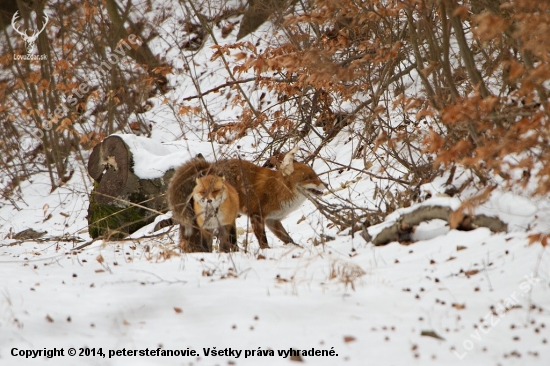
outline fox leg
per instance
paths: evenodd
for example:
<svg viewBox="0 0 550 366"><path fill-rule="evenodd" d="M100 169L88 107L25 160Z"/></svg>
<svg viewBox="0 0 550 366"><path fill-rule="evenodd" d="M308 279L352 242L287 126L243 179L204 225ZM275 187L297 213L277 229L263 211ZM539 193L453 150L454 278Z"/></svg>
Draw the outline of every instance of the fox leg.
<svg viewBox="0 0 550 366"><path fill-rule="evenodd" d="M229 227L229 234L228 238L231 248L232 251L238 251L237 240L237 236L236 227L235 223L232 225L228 225Z"/></svg>
<svg viewBox="0 0 550 366"><path fill-rule="evenodd" d="M193 227L191 235L187 236L186 233L186 229L180 224L180 247L182 251L187 253L200 252L212 252L212 238L211 234L197 228Z"/></svg>
<svg viewBox="0 0 550 366"><path fill-rule="evenodd" d="M234 251L232 252L238 251L237 240L236 226L234 222L233 224L226 225L224 228L228 251Z"/></svg>
<svg viewBox="0 0 550 366"><path fill-rule="evenodd" d="M279 220L267 219L265 221L268 228L282 241L286 244L293 243L294 243L293 239L290 236L282 225L282 224Z"/></svg>
<svg viewBox="0 0 550 366"><path fill-rule="evenodd" d="M232 225L226 225L219 228L219 233L218 233L220 240L220 251L227 252L234 251L232 252L238 251L236 231L236 227Z"/></svg>
<svg viewBox="0 0 550 366"><path fill-rule="evenodd" d="M265 231L265 223L262 217L261 216L256 214L257 215L252 215L250 216L253 229L256 237L259 243L261 249L265 249L269 248Z"/></svg>
<svg viewBox="0 0 550 366"><path fill-rule="evenodd" d="M211 233L206 230L205 230L199 229L201 230L198 230L200 237L200 250L196 250L198 251L205 252L212 252L212 245L213 237Z"/></svg>
<svg viewBox="0 0 550 366"><path fill-rule="evenodd" d="M180 241L179 245L182 252L193 252L192 247L193 247L192 238L194 230L193 228L186 227L185 225L181 224L179 224L179 237Z"/></svg>

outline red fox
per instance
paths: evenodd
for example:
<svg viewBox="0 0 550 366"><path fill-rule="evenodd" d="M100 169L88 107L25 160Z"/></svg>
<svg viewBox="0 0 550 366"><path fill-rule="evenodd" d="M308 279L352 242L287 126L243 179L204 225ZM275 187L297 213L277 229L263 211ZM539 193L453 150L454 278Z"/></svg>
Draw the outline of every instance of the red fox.
<svg viewBox="0 0 550 366"><path fill-rule="evenodd" d="M250 218L254 232L261 248L269 248L265 231L265 225L281 240L286 244L294 242L282 225L280 221L301 205L305 200L307 194L322 195L325 185L308 165L293 160L297 147L286 154L282 162L277 164L278 170L260 167L248 161L237 159L222 160L211 163L201 158L192 159L177 169L170 183L168 190L168 201L173 213L174 220L180 224L180 239L189 242L191 247L203 248L192 208L192 193L196 178L202 175L212 174L225 177L226 181L234 187L238 194L240 212L246 214Z"/></svg>
<svg viewBox="0 0 550 366"><path fill-rule="evenodd" d="M196 185L193 191L194 211L198 227L202 230L201 234L207 244L209 251L211 251L212 237L212 233L217 229L220 242L220 250L226 252L238 250L235 220L238 214L239 208L238 194L234 187L225 181L225 178L214 175L208 175L196 179Z"/></svg>

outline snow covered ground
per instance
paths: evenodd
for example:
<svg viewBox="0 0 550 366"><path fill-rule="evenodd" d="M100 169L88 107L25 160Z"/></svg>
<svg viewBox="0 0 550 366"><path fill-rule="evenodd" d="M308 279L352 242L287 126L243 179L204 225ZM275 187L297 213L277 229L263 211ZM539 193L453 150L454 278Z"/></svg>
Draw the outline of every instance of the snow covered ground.
<svg viewBox="0 0 550 366"><path fill-rule="evenodd" d="M68 183L50 194L46 174L21 184L23 200L3 204L0 211L0 365L158 365L285 365L298 360L289 356L290 348L305 353L300 359L307 365L549 365L550 359L550 252L538 243L529 245L528 234L550 228L550 203L496 190L484 210L507 221L510 233L494 234L485 228L464 232L448 229L444 222L435 220L417 227L416 242L406 246L395 242L378 248L357 236L337 232L309 201L282 223L301 247L284 245L268 232L271 249L260 250L244 216L238 220L240 245L249 241L249 252L180 254L177 244L177 231L147 239L135 238L120 242L97 242L75 251L82 242L59 241L63 234L88 240L86 213L92 182L82 166ZM172 143L191 157L196 153L230 155L238 150L234 145L205 145L206 132L188 123L185 140L180 140L182 125L162 100L145 117L154 121L153 140ZM336 168L316 159L314 167L337 193L367 207L373 188L366 177L349 170L336 175ZM203 90L224 83L227 77L221 62L212 62L209 42L194 60ZM169 76L172 85L179 86L165 97L174 101L197 93L192 84L181 68ZM350 162L352 149L342 135L322 152L333 160ZM238 118L238 111L227 108L225 95L205 97L217 116L229 122ZM49 240L20 242L7 237L26 228L48 231ZM152 45L155 53L178 59L181 51L160 42ZM240 141L244 158L255 155L256 136L250 136ZM157 155L165 166L174 162L173 147ZM155 155L138 158L144 167L158 167ZM162 27L169 36L178 22L170 17ZM150 235L151 225L133 236ZM439 185L434 183L432 195L436 196ZM155 355L159 351L180 356ZM216 152L200 146L215 146ZM321 235L333 238L323 243ZM233 33L225 42L235 41Z"/></svg>
<svg viewBox="0 0 550 366"><path fill-rule="evenodd" d="M248 234L250 244L248 253L180 254L174 242L176 231L167 236L114 243L97 242L81 250L73 250L79 243L52 241L19 243L12 239L3 241L0 250L0 363L7 365L57 364L122 365L130 361L135 364L230 365L276 365L289 363L288 350L326 351L326 356L303 356L302 361L311 365L464 364L486 365L547 364L550 357L550 253L538 244L529 245L526 232L517 231L506 234L492 234L487 228L464 232L445 229L443 222L436 221L419 226L416 234L423 237L436 236L408 245L393 243L379 248L367 243L359 236L339 236L327 229L334 240L315 246L312 241L326 224L308 202L284 222L290 233L304 248L283 245L270 235L271 249L259 250L252 234ZM127 351L159 350L196 351L196 356L129 356ZM42 356L26 359L25 352L56 349L65 352L51 360ZM206 355L213 348L243 353L218 356ZM242 228L239 243L245 239L246 217L241 217L237 225ZM71 347L77 351L76 357L67 355Z"/></svg>

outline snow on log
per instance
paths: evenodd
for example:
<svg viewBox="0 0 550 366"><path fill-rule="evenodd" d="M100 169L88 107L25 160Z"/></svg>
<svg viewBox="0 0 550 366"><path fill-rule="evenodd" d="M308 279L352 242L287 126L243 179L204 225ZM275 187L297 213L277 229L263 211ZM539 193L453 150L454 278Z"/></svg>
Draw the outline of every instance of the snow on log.
<svg viewBox="0 0 550 366"><path fill-rule="evenodd" d="M151 222L157 214L166 212L168 207L164 193L173 174L175 168L191 157L176 146L163 144L144 137L120 134L109 136L94 148L88 162L88 172L95 181L94 188L90 195L90 202L88 210L88 221L90 235L94 238L102 236L114 239L124 237Z"/></svg>
<svg viewBox="0 0 550 366"><path fill-rule="evenodd" d="M407 241L412 241L412 235L416 227L421 223L436 219L444 220L449 223L451 216L460 205L459 199L449 198L436 198L424 202L411 208L401 209L389 215L383 223L363 228L361 235L367 242L372 242L375 246L384 245L394 241L402 242ZM466 231L475 229L481 227L485 227L489 229L493 232L507 232L507 224L495 217L480 214L478 215L465 215L456 229Z"/></svg>

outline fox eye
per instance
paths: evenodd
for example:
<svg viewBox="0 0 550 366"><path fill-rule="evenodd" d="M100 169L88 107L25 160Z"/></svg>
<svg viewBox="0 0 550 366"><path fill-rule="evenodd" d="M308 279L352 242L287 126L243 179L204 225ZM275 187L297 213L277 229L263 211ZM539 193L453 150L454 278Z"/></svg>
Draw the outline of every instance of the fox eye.
<svg viewBox="0 0 550 366"><path fill-rule="evenodd" d="M220 192L220 190L213 190L212 193L215 194Z"/></svg>

